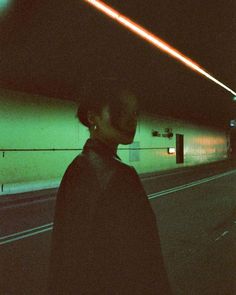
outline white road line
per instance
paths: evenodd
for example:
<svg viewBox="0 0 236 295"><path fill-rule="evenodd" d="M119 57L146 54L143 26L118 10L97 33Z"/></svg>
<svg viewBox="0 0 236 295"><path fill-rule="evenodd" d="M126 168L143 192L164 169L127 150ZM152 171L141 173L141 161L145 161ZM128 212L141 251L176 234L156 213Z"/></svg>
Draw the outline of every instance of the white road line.
<svg viewBox="0 0 236 295"><path fill-rule="evenodd" d="M51 230L52 230L53 226L53 223L49 223L47 224L33 228L23 231L15 233L1 237L0 238L0 245L2 245L8 243L13 242L17 240L21 239L35 235Z"/></svg>
<svg viewBox="0 0 236 295"><path fill-rule="evenodd" d="M206 178L201 179L187 184L182 185L169 189L158 192L157 193L149 194L148 197L149 200L166 195L182 190L208 182L222 177L230 175L236 172L236 170L232 170L230 171L216 175Z"/></svg>
<svg viewBox="0 0 236 295"><path fill-rule="evenodd" d="M52 230L53 227L50 227L45 229L39 230L38 230L34 232L28 234L24 234L17 237L8 239L1 241L0 240L0 245L1 245L13 242L17 240L23 239L31 236L37 235L44 232L51 230Z"/></svg>
<svg viewBox="0 0 236 295"><path fill-rule="evenodd" d="M214 240L216 241L220 239L229 233L229 231L226 231L224 232L219 236Z"/></svg>
<svg viewBox="0 0 236 295"><path fill-rule="evenodd" d="M35 227L30 229L15 233L2 237L0 237L0 242L2 239L9 238L14 237L14 236L27 233L32 231L35 230L39 230L45 227L51 226L54 224L52 223L47 223L49 224L45 224L41 226Z"/></svg>
<svg viewBox="0 0 236 295"><path fill-rule="evenodd" d="M196 181L186 184L182 185L169 189L158 192L157 193L149 194L148 197L149 200L176 192L182 190L211 181L225 176L230 175L236 172L236 169L227 172L216 175ZM26 238L35 235L48 231L52 230L53 228L53 222L40 226L31 229L5 236L1 237L0 238L0 245L16 241L17 240ZM215 240L217 240L228 233L228 231L226 231L220 236Z"/></svg>

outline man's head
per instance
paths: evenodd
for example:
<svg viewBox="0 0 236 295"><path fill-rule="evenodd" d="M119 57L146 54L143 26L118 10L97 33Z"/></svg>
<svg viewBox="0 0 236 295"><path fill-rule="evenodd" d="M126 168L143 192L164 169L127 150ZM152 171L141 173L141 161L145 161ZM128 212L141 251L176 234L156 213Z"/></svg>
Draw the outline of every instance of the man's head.
<svg viewBox="0 0 236 295"><path fill-rule="evenodd" d="M89 128L91 137L97 137L114 144L131 144L135 135L137 123L138 102L131 88L121 81L105 79L95 81L85 88L83 93L80 97L80 101L77 113L77 116L81 123Z"/></svg>

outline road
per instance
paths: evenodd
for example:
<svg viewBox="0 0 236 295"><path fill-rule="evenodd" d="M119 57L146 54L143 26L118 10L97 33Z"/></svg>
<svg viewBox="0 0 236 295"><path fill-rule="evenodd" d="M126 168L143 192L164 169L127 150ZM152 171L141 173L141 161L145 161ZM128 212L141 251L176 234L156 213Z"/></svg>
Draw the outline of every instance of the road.
<svg viewBox="0 0 236 295"><path fill-rule="evenodd" d="M157 219L165 262L174 295L236 295L236 164L231 162L222 162L193 168L189 168L148 175L142 178L142 181ZM22 194L20 201L19 196L2 197L0 204L0 288L2 295L16 294L21 295L45 295L48 272L48 264L50 252L51 234L54 210L56 190L49 190L41 192Z"/></svg>

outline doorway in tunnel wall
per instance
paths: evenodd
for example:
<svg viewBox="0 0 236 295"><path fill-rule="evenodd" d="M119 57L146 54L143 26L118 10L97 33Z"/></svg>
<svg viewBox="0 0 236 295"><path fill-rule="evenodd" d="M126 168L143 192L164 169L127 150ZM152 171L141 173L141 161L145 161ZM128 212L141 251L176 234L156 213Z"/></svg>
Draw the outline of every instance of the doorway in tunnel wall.
<svg viewBox="0 0 236 295"><path fill-rule="evenodd" d="M176 162L177 164L184 163L184 135L180 134L176 134Z"/></svg>
<svg viewBox="0 0 236 295"><path fill-rule="evenodd" d="M236 129L235 127L231 129L230 132L230 141L229 156L233 158L234 159L236 159Z"/></svg>

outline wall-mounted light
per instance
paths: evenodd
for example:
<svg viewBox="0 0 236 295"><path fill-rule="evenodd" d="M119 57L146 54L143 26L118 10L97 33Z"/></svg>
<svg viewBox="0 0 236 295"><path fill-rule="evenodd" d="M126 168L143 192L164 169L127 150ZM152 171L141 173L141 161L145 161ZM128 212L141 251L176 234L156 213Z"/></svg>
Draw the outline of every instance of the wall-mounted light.
<svg viewBox="0 0 236 295"><path fill-rule="evenodd" d="M230 120L230 125L229 123L230 127L236 127L236 120L234 119L235 120Z"/></svg>
<svg viewBox="0 0 236 295"><path fill-rule="evenodd" d="M168 149L168 154L175 154L176 153L176 149L172 147L171 147L169 148Z"/></svg>
<svg viewBox="0 0 236 295"><path fill-rule="evenodd" d="M236 96L234 96L233 99L233 101L236 101Z"/></svg>

